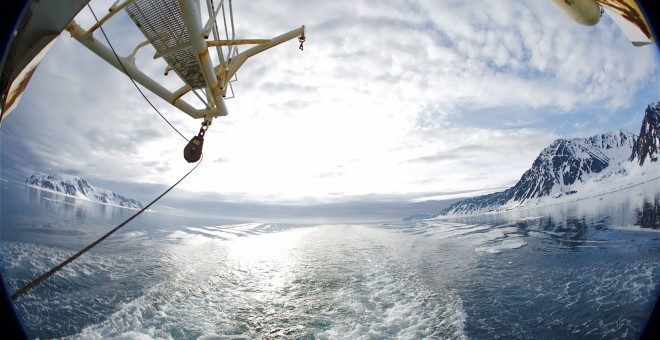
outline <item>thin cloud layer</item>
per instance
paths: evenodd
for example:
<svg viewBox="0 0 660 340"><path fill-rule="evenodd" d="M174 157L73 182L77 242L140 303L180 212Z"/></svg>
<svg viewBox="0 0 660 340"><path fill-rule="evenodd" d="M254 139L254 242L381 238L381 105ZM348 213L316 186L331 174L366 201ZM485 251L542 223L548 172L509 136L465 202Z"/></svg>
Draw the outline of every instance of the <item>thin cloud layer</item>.
<svg viewBox="0 0 660 340"><path fill-rule="evenodd" d="M440 2L386 1L294 1L273 3L266 1L234 1L237 38L269 38L306 24L307 40L301 53L295 40L251 58L239 72L234 88L237 97L228 101L230 116L217 118L206 135L204 164L181 187L192 192L210 191L247 199L273 201L378 194L429 196L433 192L466 192L513 185L544 147L559 137L587 136L638 124L634 119L620 116L641 114L644 106L657 98L659 57L655 47L633 48L607 16L595 27L580 27L566 18L547 1L444 1ZM181 157L185 142L153 112L126 77L105 64L66 35L62 35L40 67L17 111L2 125L11 135L2 134L3 166L17 172L77 170L82 176L134 183L170 184L191 168ZM106 30L122 56L129 53L133 42L143 38L125 15ZM154 96L148 95L167 118L189 138L197 132L199 124ZM161 75L165 64L151 63L152 48L138 54L138 63L172 89L179 83ZM21 158L12 153L19 150L30 155L30 159L8 165L5 160ZM20 138L22 131L36 131L29 140ZM89 13L81 13L81 21L92 22Z"/></svg>

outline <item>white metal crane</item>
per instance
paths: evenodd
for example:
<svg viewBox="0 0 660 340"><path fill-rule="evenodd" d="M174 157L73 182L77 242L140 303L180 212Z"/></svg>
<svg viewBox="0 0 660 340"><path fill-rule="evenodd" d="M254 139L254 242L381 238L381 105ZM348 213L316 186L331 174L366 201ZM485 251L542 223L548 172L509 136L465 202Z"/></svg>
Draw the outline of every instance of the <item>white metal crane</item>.
<svg viewBox="0 0 660 340"><path fill-rule="evenodd" d="M301 50L305 37L305 25L270 39L236 39L232 0L182 0L118 0L109 8L109 12L89 28L84 28L76 22L75 16L90 1L86 0L77 0L69 2L29 2L17 23L15 36L19 37L5 54L9 60L3 60L2 82L3 86L2 119L14 108L36 68L55 38L65 29L71 36L108 63L153 93L193 118L203 120L199 135L192 139L183 155L193 149L196 154L186 158L189 162L198 160L204 133L215 117L228 115L228 110L224 100L233 97L232 83L238 70L250 57L290 40L299 38ZM119 56L109 43L105 44L95 37L95 32L124 10L146 39L137 44L129 55ZM174 90L169 90L135 64L136 55L141 49L151 44L155 50L154 60L163 59L167 65L164 74L180 78L182 86ZM239 53L237 45L255 45ZM185 96L199 99L194 106Z"/></svg>

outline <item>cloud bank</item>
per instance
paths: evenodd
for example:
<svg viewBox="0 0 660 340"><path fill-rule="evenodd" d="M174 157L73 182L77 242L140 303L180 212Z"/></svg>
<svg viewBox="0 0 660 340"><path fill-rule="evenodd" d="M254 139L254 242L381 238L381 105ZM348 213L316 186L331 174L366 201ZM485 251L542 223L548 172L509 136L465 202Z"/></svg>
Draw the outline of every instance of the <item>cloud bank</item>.
<svg viewBox="0 0 660 340"><path fill-rule="evenodd" d="M557 138L580 136L637 126L645 105L657 99L659 54L654 46L633 48L607 16L595 27L578 27L546 1L453 1L431 2L398 1L302 2L235 1L237 38L267 38L306 24L307 36L303 53L295 40L253 57L240 69L234 88L237 97L227 102L231 115L216 119L206 135L204 162L191 178L182 183L182 189L191 192L210 191L259 201L276 202L313 198L331 199L372 194L428 196L432 193L497 188L515 183L543 148ZM183 141L150 108L127 79L63 33L39 69L19 106L2 127L2 161L5 174L57 171L120 182L155 184L172 183L191 168L182 158ZM126 17L108 25L108 35L122 55L129 54L133 42L143 39ZM193 137L200 124L150 94L155 104L186 136ZM138 54L138 63L154 75L162 74L163 64L151 63L152 50ZM176 87L176 81L160 76L167 87ZM90 23L89 14L82 12L79 21Z"/></svg>

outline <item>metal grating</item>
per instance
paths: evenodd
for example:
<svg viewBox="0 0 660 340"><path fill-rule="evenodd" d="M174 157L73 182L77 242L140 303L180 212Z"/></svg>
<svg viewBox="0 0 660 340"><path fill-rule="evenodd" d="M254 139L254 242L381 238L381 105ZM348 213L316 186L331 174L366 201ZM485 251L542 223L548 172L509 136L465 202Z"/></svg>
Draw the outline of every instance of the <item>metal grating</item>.
<svg viewBox="0 0 660 340"><path fill-rule="evenodd" d="M163 53L169 50L175 50L175 52L166 54L163 58L182 79L194 89L205 88L206 83L199 63L199 59L191 47L190 38L183 20L182 13L177 0L137 0L125 9L138 27L158 52Z"/></svg>

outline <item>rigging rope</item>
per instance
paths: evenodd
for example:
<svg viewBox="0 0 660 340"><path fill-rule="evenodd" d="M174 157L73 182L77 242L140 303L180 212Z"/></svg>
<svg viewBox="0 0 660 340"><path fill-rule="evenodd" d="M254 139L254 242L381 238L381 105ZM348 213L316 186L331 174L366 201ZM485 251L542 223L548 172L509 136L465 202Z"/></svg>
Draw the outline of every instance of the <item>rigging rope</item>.
<svg viewBox="0 0 660 340"><path fill-rule="evenodd" d="M203 154L202 159L187 173L158 197L152 201L146 206L100 238L64 261L46 273L21 288L11 296L11 300L15 300L26 293L30 290L38 285L46 279L94 247L141 214L149 208L174 188L197 168L201 163L203 159Z"/></svg>
<svg viewBox="0 0 660 340"><path fill-rule="evenodd" d="M139 92L143 97L162 119L175 131L181 136L184 140L189 141L177 128L172 125L147 97L129 73L125 67L121 59L116 52L105 32L101 24L99 27L105 39L113 53L117 59L122 68L124 72L129 78ZM88 2L87 6L92 14L97 23L99 22L97 17Z"/></svg>
<svg viewBox="0 0 660 340"><path fill-rule="evenodd" d="M97 240L75 254L65 260L46 273L22 287L11 296L11 300L15 300L29 291L73 261L103 241L124 226L140 215L173 189L199 166L204 158L200 147L199 154L199 161L192 169L160 195L146 206L110 231ZM149 104L173 130L177 132L184 140L189 141L184 135L169 122L153 104L139 87L133 78L128 72L109 40L101 25L100 27L101 31L110 48L117 59L123 70L140 93ZM95 14L90 5L88 3L88 7L97 23L98 19ZM202 135L204 134L200 131Z"/></svg>

